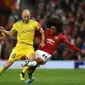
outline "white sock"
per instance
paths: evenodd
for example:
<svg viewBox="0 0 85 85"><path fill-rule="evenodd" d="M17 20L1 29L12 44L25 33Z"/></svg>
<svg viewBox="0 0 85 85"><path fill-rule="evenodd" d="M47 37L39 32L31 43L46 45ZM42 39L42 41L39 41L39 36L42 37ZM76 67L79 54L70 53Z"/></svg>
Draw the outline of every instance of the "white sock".
<svg viewBox="0 0 85 85"><path fill-rule="evenodd" d="M33 67L37 65L37 62L36 61L32 61L31 63L31 60L28 64L28 66Z"/></svg>

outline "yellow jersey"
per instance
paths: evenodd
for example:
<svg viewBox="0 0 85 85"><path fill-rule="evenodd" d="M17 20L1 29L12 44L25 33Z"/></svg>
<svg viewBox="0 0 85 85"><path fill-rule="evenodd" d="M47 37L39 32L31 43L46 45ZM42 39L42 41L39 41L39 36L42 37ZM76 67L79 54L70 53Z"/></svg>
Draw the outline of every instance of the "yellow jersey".
<svg viewBox="0 0 85 85"><path fill-rule="evenodd" d="M17 40L18 42L22 42L26 43L31 44L33 45L33 41L35 32L36 27L37 29L38 22L34 20L32 20L30 19L28 23L24 23L23 20L19 21L14 24L12 29L16 30L17 32Z"/></svg>

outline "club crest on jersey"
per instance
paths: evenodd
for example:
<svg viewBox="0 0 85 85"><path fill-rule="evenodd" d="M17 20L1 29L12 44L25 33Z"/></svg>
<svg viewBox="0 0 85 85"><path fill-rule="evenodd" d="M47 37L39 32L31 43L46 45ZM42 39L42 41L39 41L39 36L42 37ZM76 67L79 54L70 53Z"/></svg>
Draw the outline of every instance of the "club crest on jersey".
<svg viewBox="0 0 85 85"><path fill-rule="evenodd" d="M55 35L55 39L58 40L60 38L56 36Z"/></svg>

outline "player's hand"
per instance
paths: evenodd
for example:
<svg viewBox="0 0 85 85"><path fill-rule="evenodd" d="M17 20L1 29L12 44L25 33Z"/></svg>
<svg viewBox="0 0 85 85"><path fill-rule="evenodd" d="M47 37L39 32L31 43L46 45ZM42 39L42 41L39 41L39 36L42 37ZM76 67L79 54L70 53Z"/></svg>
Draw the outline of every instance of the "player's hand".
<svg viewBox="0 0 85 85"><path fill-rule="evenodd" d="M0 32L4 32L5 29L3 29L5 28L1 26L0 28Z"/></svg>
<svg viewBox="0 0 85 85"><path fill-rule="evenodd" d="M82 53L85 54L85 50L82 50Z"/></svg>
<svg viewBox="0 0 85 85"><path fill-rule="evenodd" d="M41 24L38 24L37 29L40 29L41 28Z"/></svg>
<svg viewBox="0 0 85 85"><path fill-rule="evenodd" d="M41 42L39 46L42 47L46 46L45 45L45 43Z"/></svg>

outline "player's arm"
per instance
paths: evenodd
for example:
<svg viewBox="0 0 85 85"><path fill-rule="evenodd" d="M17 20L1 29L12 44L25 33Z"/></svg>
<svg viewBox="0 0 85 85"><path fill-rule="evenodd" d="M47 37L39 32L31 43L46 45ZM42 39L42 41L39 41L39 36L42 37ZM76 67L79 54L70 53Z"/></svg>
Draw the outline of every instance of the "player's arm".
<svg viewBox="0 0 85 85"><path fill-rule="evenodd" d="M44 40L45 42L45 36L43 28L42 30L40 23L37 27L37 31L38 29L39 31L40 32L42 36L41 37L41 41L40 46L44 47L43 46L45 45Z"/></svg>
<svg viewBox="0 0 85 85"><path fill-rule="evenodd" d="M62 38L65 44L66 44L72 49L79 52L85 53L85 52L74 45L70 43L66 37L64 36L62 36Z"/></svg>
<svg viewBox="0 0 85 85"><path fill-rule="evenodd" d="M1 26L0 28L0 32L2 32L7 36L12 36L16 31L17 30L11 29L10 31L6 31L4 28L4 27Z"/></svg>

